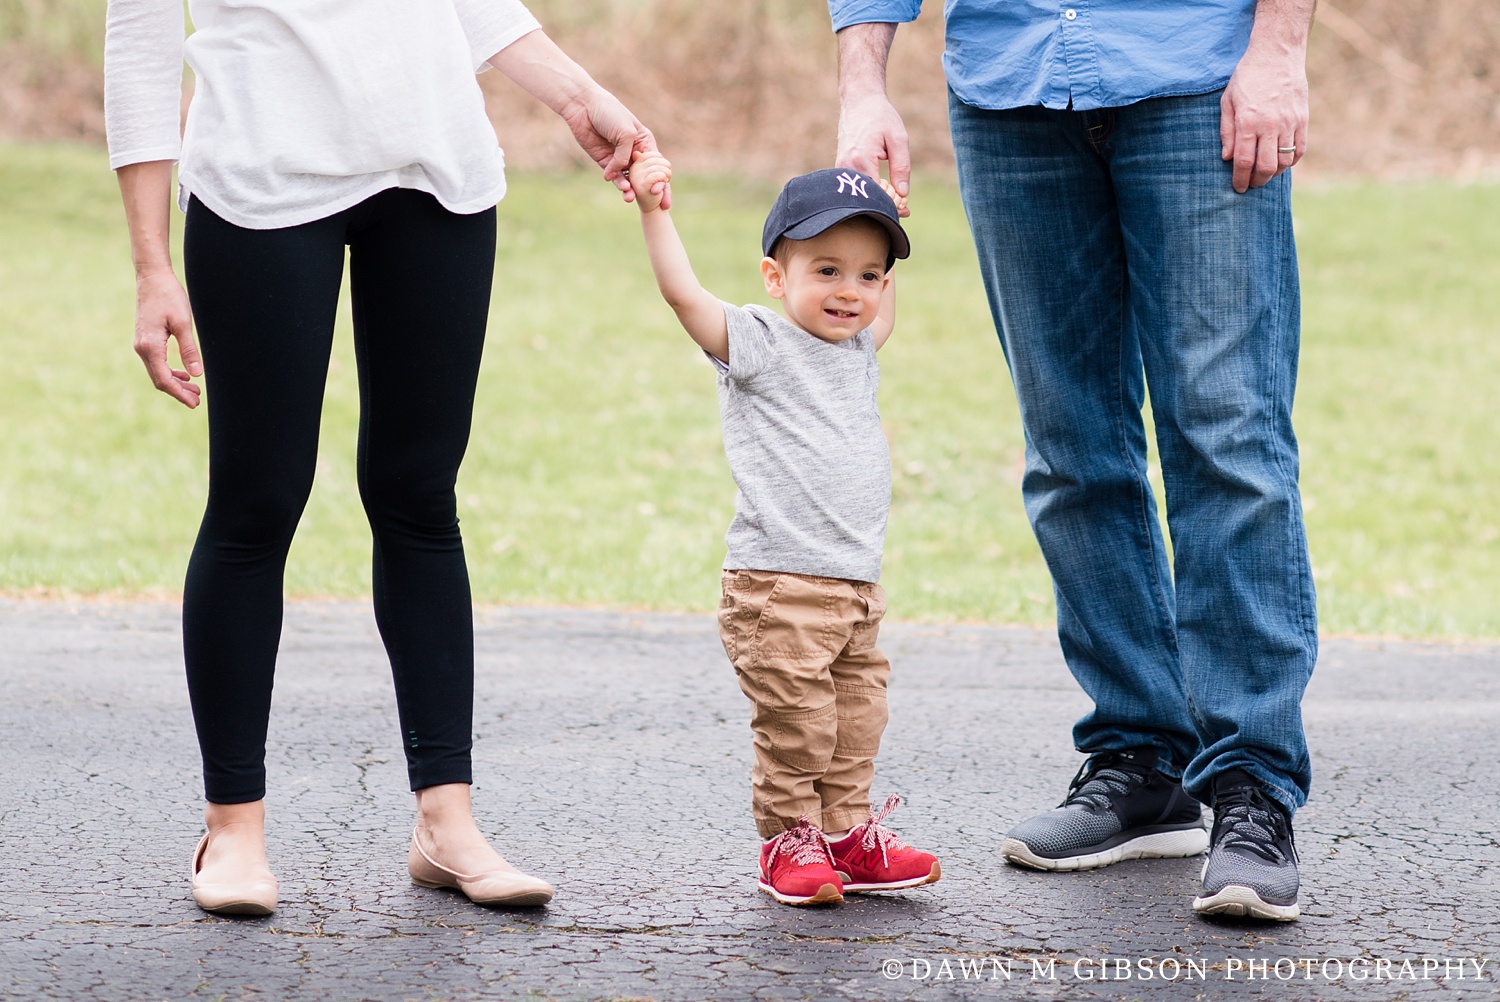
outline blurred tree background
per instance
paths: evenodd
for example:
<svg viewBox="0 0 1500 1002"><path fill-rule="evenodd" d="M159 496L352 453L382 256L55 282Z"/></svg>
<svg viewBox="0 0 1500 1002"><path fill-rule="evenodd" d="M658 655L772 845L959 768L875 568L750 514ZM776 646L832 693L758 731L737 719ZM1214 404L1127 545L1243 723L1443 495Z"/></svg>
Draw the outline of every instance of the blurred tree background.
<svg viewBox="0 0 1500 1002"><path fill-rule="evenodd" d="M836 50L823 0L747 0L712 4L694 0L534 0L529 4L555 38L653 127L665 150L687 169L780 176L827 163L832 155L836 117ZM1312 145L1304 173L1326 175L1475 177L1500 173L1500 2L1488 0L1322 0L1308 57L1313 107ZM105 0L0 0L0 137L103 140L101 58ZM940 57L942 42L941 4L930 0L920 20L900 30L892 60L891 91L909 126L918 168L941 172L951 164ZM513 167L550 167L577 161L578 153L555 119L496 73L481 78L503 144Z"/></svg>

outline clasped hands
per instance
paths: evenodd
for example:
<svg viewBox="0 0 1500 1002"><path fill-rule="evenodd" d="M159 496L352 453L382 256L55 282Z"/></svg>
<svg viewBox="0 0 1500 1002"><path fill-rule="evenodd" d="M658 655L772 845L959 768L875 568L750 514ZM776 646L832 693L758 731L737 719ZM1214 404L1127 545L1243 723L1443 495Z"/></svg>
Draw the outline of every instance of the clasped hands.
<svg viewBox="0 0 1500 1002"><path fill-rule="evenodd" d="M658 149L635 150L627 174L634 200L644 214L660 208L670 208L670 183L672 175L672 164ZM876 174L875 178L880 186L897 206L899 215L908 216L906 196L899 193L892 183ZM632 194L627 194L626 201L632 201Z"/></svg>

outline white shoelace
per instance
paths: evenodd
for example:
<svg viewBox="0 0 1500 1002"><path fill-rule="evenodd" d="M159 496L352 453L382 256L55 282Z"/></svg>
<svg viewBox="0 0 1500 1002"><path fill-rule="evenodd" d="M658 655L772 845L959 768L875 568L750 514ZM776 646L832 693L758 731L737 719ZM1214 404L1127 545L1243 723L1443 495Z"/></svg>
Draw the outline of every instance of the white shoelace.
<svg viewBox="0 0 1500 1002"><path fill-rule="evenodd" d="M812 865L823 862L833 865L833 858L826 836L804 816L799 819L798 825L784 831L774 839L768 863L774 860L777 855L786 855L794 865Z"/></svg>
<svg viewBox="0 0 1500 1002"><path fill-rule="evenodd" d="M867 851L874 851L877 847L881 854L883 864L889 866L888 851L907 848L906 844L893 832L883 827L881 823L901 804L899 795L891 794L878 812L872 810L868 820L860 826L863 830L860 846Z"/></svg>

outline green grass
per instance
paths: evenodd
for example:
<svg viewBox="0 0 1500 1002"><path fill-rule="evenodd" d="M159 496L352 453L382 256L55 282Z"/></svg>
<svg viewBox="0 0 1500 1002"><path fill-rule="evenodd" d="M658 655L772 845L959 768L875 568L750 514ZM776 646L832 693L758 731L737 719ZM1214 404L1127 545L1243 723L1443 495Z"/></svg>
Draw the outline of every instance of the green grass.
<svg viewBox="0 0 1500 1002"><path fill-rule="evenodd" d="M494 305L471 448L458 491L476 595L482 601L706 610L712 608L733 490L722 455L712 374L657 297L641 247L634 210L586 176L521 176L503 205ZM1494 445L1495 386L1500 383L1500 235L1483 221L1500 217L1500 188L1431 185L1312 189L1298 195L1306 322L1298 417L1310 533L1325 631L1471 638L1500 636L1500 614L1490 595L1500 553L1500 475ZM120 208L102 152L84 147L0 146L0 428L0 591L74 594L175 594L205 496L205 421L152 390L130 348L133 287ZM897 618L1046 623L1052 618L1051 588L1018 499L1022 436L955 191L931 181L920 186L911 229L918 256L901 268L900 325L882 356L882 405L896 473L885 580ZM368 539L354 486L355 376L345 309L328 387L319 480L287 569L294 595L361 595L368 591ZM687 179L677 186L679 222L705 285L734 302L761 301L754 249L772 190L756 182ZM442 344L414 345L415 362L441 362Z"/></svg>

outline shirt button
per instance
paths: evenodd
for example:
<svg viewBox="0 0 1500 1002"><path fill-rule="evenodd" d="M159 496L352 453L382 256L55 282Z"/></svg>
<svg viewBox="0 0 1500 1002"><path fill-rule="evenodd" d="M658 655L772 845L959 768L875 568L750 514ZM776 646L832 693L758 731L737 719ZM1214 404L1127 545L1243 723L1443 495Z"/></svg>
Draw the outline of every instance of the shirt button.
<svg viewBox="0 0 1500 1002"><path fill-rule="evenodd" d="M1077 13L1075 9L1070 8L1065 10L1064 17L1070 21L1077 19Z"/></svg>

